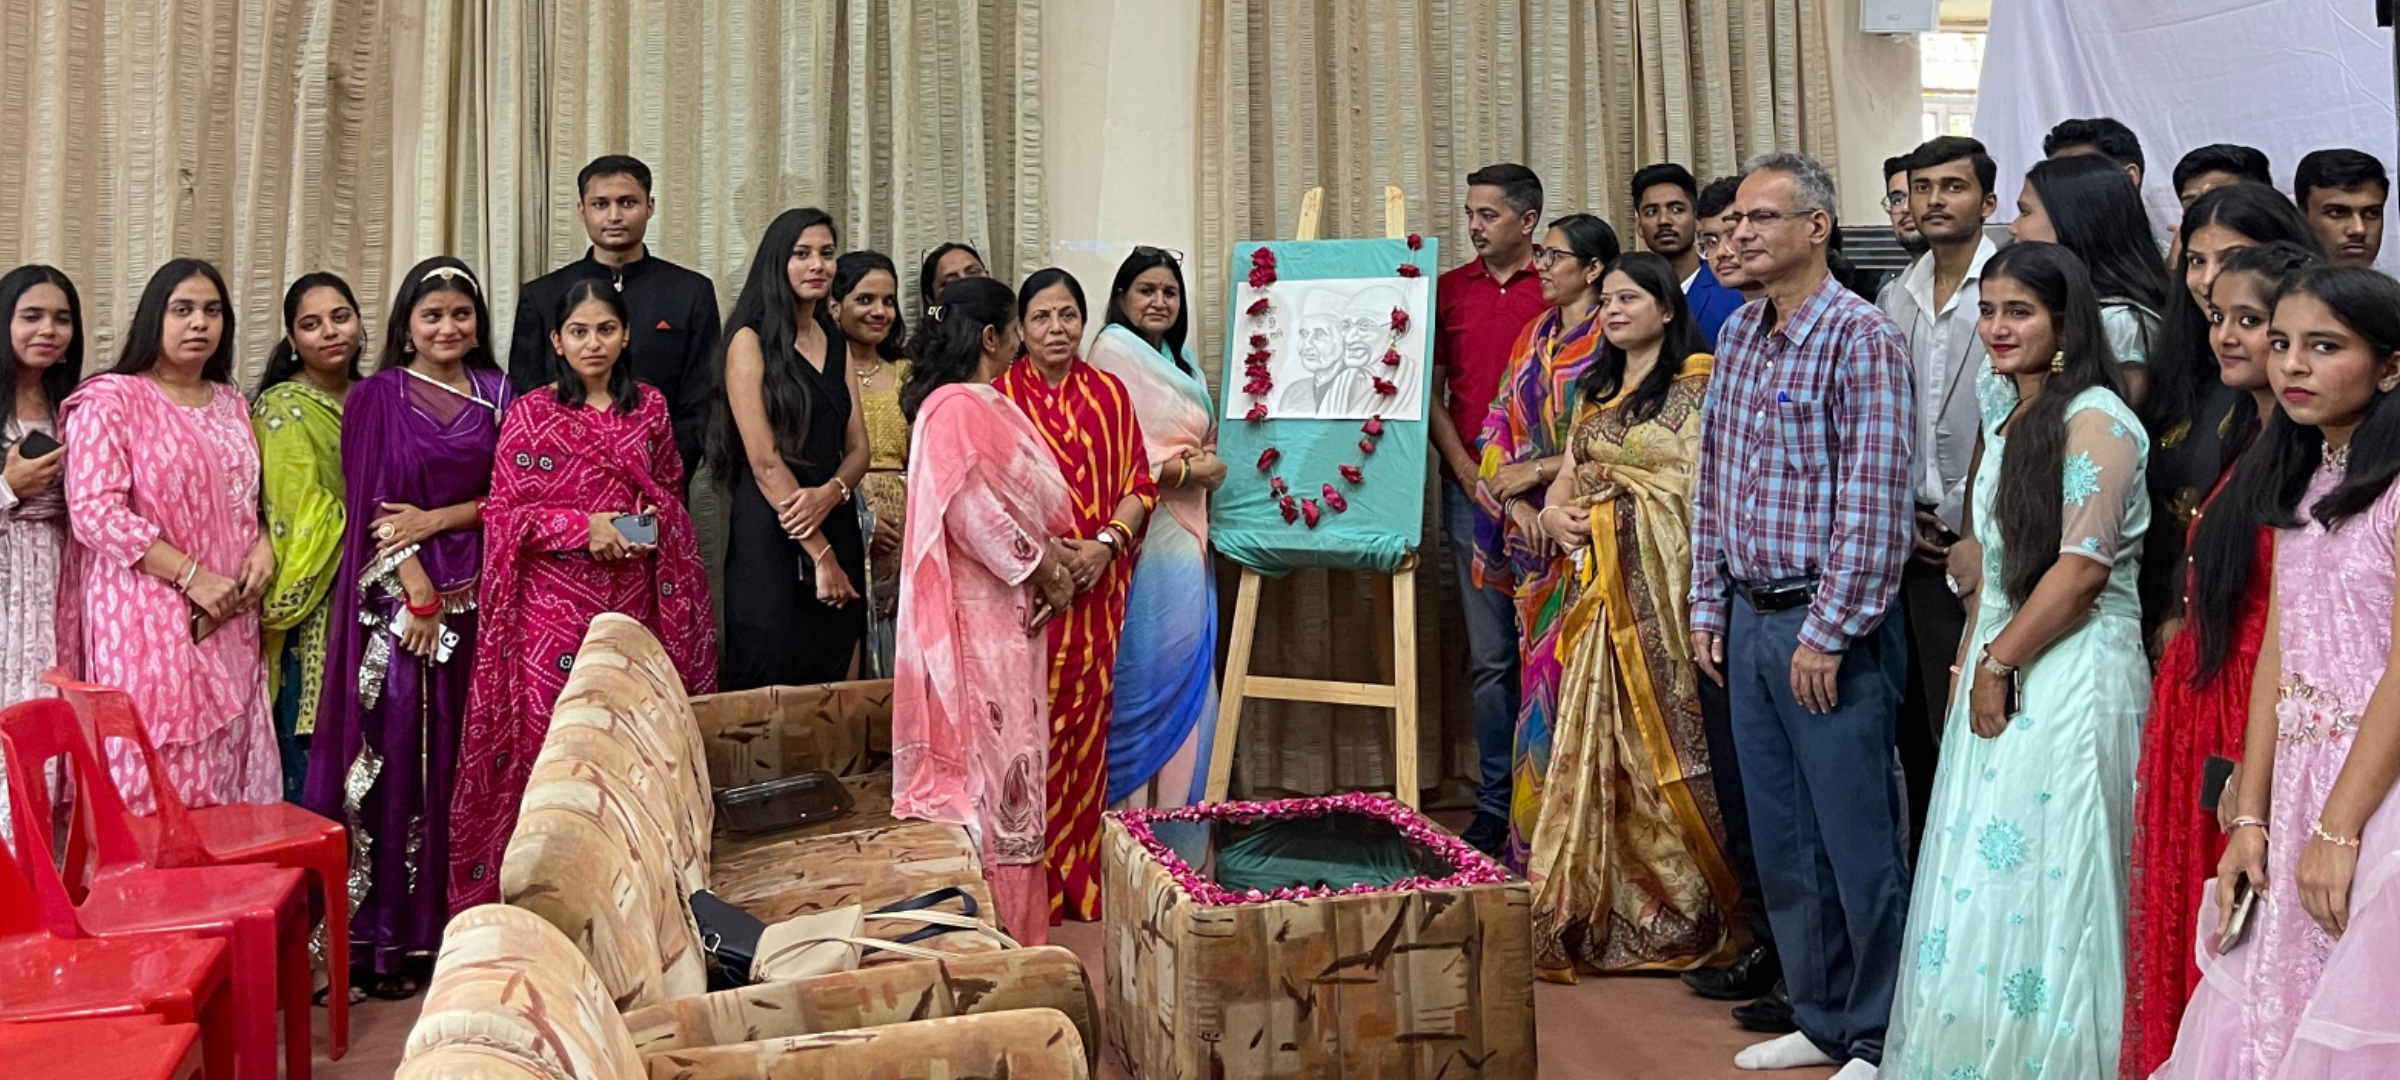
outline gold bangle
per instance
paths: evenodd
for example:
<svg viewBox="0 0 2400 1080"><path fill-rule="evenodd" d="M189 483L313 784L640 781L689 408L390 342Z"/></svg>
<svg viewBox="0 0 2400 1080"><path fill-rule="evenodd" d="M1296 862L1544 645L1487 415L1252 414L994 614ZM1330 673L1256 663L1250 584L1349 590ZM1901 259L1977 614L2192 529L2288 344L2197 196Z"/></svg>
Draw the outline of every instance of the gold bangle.
<svg viewBox="0 0 2400 1080"><path fill-rule="evenodd" d="M2265 833L2271 833L2270 824L2261 818L2244 816L2235 818L2231 823L2232 830L2254 827Z"/></svg>

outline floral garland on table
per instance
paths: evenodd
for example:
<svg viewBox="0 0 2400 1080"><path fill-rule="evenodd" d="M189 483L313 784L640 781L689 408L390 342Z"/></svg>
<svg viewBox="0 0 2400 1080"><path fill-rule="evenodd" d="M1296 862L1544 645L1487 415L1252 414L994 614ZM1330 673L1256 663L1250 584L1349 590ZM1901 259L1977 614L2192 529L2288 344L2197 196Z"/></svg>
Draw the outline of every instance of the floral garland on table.
<svg viewBox="0 0 2400 1080"><path fill-rule="evenodd" d="M1262 245L1253 250L1247 284L1257 294L1243 313L1250 331L1241 392L1253 400L1244 418L1253 425L1269 418L1265 399L1274 389L1269 332L1275 310L1267 290L1278 280L1276 256L1270 246ZM1282 453L1272 444L1261 453L1256 468L1266 477L1286 525L1304 520L1310 530L1318 526L1326 507L1335 513L1347 512L1347 496L1332 482L1322 483L1318 497L1295 496L1283 478L1272 471ZM1403 359L1396 346L1411 324L1406 309L1394 307L1390 317L1390 336L1381 359L1387 369L1398 369ZM1379 413L1365 421L1358 447L1363 455L1372 455L1385 429ZM1364 484L1363 467L1345 462L1336 471L1352 490ZM1386 399L1397 395L1399 388L1395 381L1377 375L1370 378L1378 396ZM1423 270L1412 262L1402 262L1395 271L1400 278L1419 278ZM1405 240L1411 252L1422 249L1422 236L1411 233Z"/></svg>
<svg viewBox="0 0 2400 1080"><path fill-rule="evenodd" d="M1391 892L1410 892L1506 883L1513 880L1509 873L1480 852L1387 795L1356 793L1260 802L1209 803L1169 810L1128 809L1114 815L1149 855L1157 860L1192 899L1205 906L1229 906ZM1383 820L1398 828L1406 840L1429 849L1455 869L1440 879L1415 875L1384 886L1362 883L1344 887L1288 886L1270 890L1230 890L1198 875L1173 850L1155 838L1152 822L1252 821L1264 818L1311 818L1339 812L1354 813Z"/></svg>

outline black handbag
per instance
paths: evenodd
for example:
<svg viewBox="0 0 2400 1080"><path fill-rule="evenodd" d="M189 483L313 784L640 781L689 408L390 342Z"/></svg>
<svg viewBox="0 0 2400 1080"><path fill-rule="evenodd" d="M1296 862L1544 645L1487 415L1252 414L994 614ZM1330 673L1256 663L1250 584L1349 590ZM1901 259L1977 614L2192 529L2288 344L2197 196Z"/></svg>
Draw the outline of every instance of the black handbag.
<svg viewBox="0 0 2400 1080"><path fill-rule="evenodd" d="M753 985L751 974L766 924L745 910L725 901L708 890L697 890L688 897L691 912L700 934L700 945L708 961L710 989L719 990ZM954 900L958 902L960 914L971 918L977 916L977 905L972 895L953 885L867 912L868 917L929 910ZM931 923L892 941L899 944L913 944L961 928Z"/></svg>

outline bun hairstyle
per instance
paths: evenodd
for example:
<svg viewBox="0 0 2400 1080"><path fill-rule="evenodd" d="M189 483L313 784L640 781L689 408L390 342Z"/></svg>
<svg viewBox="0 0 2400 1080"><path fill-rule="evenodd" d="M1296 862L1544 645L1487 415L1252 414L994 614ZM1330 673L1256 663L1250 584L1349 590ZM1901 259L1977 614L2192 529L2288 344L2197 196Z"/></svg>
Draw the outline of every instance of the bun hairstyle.
<svg viewBox="0 0 2400 1080"><path fill-rule="evenodd" d="M1017 316L1016 299L1005 285L991 278L965 278L954 282L940 293L937 304L930 306L908 348L912 373L898 394L903 415L913 424L924 401L939 387L973 381L981 370L984 332L989 329L1005 330Z"/></svg>
<svg viewBox="0 0 2400 1080"><path fill-rule="evenodd" d="M283 334L274 347L252 397L263 395L267 389L296 377L305 366L292 339L300 304L311 291L320 288L331 288L337 291L354 313L363 320L355 294L349 284L340 275L324 270L301 275L288 287L283 299ZM355 342L346 367L348 379L355 382L361 378L361 362L366 345L363 324L359 339Z"/></svg>
<svg viewBox="0 0 2400 1080"><path fill-rule="evenodd" d="M2004 551L2002 580L2011 602L2022 605L2058 558L2063 524L2063 470L2068 406L2085 390L2101 386L2123 399L2127 394L2099 314L2098 300L2083 262L2062 245L2021 241L2002 250L1986 263L1983 280L2012 280L2029 291L2050 316L2061 364L2034 400L2023 406L2011 424L2003 455L1993 517L2000 524Z"/></svg>

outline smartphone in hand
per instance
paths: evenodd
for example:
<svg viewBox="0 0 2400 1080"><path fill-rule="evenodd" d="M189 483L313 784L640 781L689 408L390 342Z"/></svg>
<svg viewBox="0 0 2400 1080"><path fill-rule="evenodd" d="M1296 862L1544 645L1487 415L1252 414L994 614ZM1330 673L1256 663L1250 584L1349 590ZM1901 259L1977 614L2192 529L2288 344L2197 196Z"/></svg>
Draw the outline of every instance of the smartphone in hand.
<svg viewBox="0 0 2400 1080"><path fill-rule="evenodd" d="M619 514L611 519L612 526L630 544L654 546L658 543L657 519L655 514L644 513L640 514Z"/></svg>
<svg viewBox="0 0 2400 1080"><path fill-rule="evenodd" d="M2250 919L2255 903L2256 895L2248 875L2244 874L2236 879L2235 894L2225 932L2219 939L2217 951L2221 954L2229 951L2243 943L2250 928Z"/></svg>

